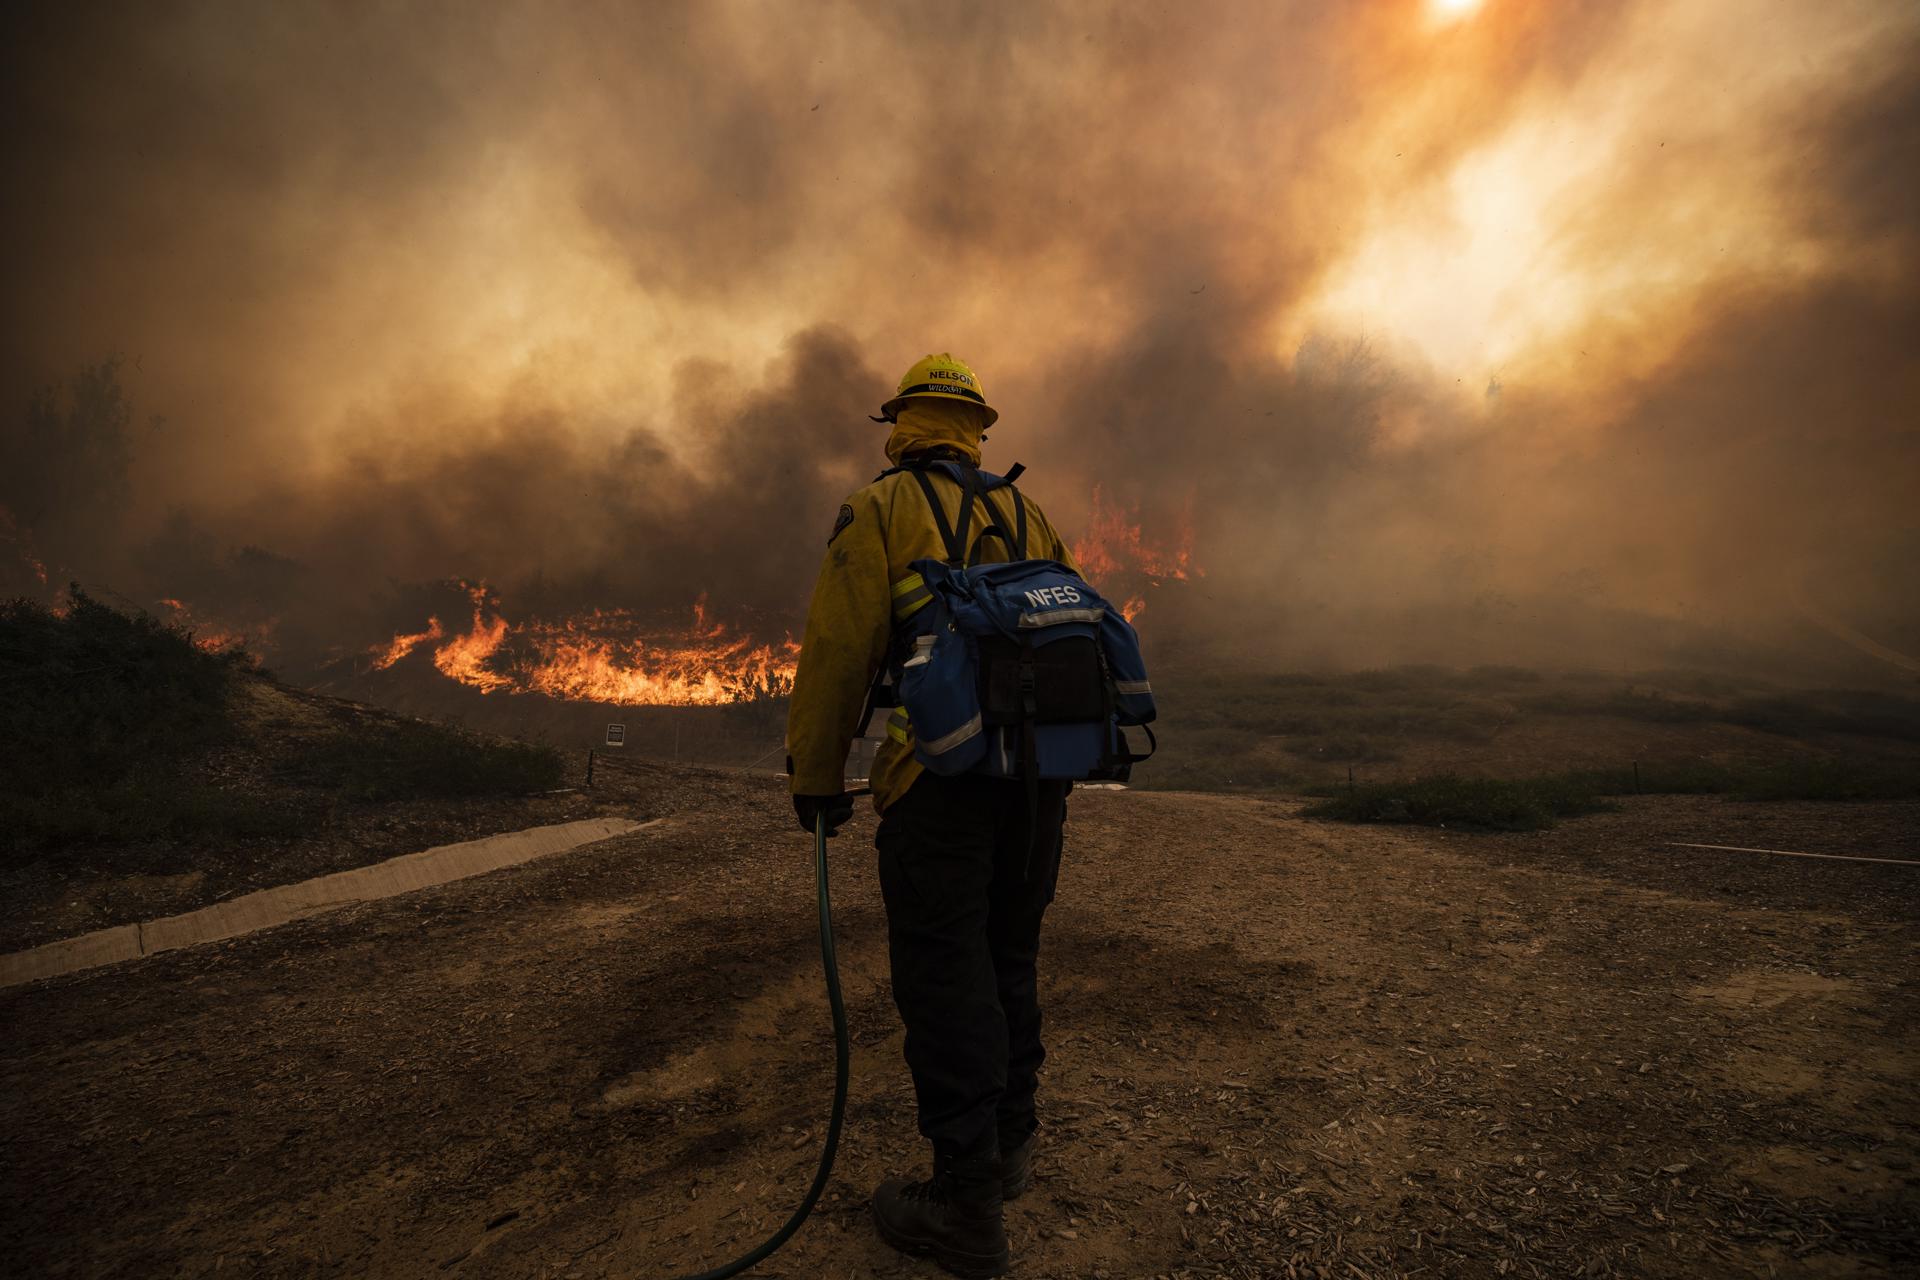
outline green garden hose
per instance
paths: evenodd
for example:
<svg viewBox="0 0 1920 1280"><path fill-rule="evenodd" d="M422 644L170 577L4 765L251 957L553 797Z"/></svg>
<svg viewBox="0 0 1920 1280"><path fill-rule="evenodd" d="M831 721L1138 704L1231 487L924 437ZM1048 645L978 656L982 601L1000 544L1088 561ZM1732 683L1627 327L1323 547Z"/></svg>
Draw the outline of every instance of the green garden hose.
<svg viewBox="0 0 1920 1280"><path fill-rule="evenodd" d="M823 1149L813 1182L797 1208L780 1228L753 1250L716 1268L687 1277L683 1280L727 1280L762 1262L791 1238L813 1210L829 1179L842 1126L850 1073L850 1048L848 1028L836 961L832 928L828 874L826 818L824 812L815 819L815 856L820 947L834 1032L836 1053L836 1079L830 1119Z"/></svg>

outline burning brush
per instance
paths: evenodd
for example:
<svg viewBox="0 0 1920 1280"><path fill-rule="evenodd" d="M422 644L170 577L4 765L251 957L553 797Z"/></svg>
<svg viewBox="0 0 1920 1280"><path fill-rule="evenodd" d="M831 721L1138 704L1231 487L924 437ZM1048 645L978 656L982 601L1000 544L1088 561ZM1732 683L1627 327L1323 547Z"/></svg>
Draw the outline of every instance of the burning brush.
<svg viewBox="0 0 1920 1280"><path fill-rule="evenodd" d="M424 630L401 633L371 650L374 670L389 670L419 648L431 646L433 666L445 676L482 692L532 692L563 700L630 706L715 706L784 696L792 686L799 646L789 633L779 642L766 642L709 617L704 594L694 605L691 622L658 623L624 609L593 610L556 621L509 622L486 584L462 584L473 605L467 630L450 635L439 617L430 617Z"/></svg>

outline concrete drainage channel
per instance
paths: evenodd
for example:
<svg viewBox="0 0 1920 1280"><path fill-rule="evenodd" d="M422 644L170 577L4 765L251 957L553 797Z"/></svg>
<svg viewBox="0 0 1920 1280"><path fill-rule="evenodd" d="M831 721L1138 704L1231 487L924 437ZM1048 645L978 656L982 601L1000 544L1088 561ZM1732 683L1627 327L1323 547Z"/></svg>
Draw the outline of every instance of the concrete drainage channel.
<svg viewBox="0 0 1920 1280"><path fill-rule="evenodd" d="M505 868L655 825L621 818L596 818L534 828L433 848L371 865L259 891L183 914L101 930L0 957L0 988L189 946L234 937L354 903L377 900Z"/></svg>

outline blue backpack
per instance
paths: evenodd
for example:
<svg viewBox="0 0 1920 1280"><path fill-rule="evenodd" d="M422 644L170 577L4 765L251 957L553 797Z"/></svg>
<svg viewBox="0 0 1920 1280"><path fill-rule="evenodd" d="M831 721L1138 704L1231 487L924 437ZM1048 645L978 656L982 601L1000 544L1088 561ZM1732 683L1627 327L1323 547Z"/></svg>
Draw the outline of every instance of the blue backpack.
<svg viewBox="0 0 1920 1280"><path fill-rule="evenodd" d="M888 725L890 735L904 743L910 722L917 761L938 775L973 773L1026 780L1031 803L1041 780L1123 780L1157 745L1148 726L1157 712L1135 631L1122 615L1079 575L1058 561L1026 558L1026 509L1014 481L1022 467L1001 478L958 462L936 461L899 468L913 474L929 502L948 557L913 561L910 574L893 588L895 636L869 706L898 706ZM958 529L951 526L927 472L936 470L952 478L962 490ZM998 537L1011 553L1008 562L980 565L979 542ZM1141 726L1151 746L1145 755L1132 754L1121 726ZM968 542L977 494L993 520ZM1010 495L1011 523L992 495L1003 490Z"/></svg>

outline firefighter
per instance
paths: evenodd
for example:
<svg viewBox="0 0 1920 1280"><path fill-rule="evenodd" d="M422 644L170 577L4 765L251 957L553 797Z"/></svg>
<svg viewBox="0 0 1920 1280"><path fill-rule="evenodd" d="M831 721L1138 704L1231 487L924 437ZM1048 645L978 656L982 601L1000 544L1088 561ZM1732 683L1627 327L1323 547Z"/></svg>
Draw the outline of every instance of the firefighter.
<svg viewBox="0 0 1920 1280"><path fill-rule="evenodd" d="M874 1193L876 1228L896 1248L928 1255L963 1277L1002 1275L1009 1259L1001 1205L1028 1186L1036 1129L1037 1072L1044 1058L1036 993L1036 958L1043 913L1053 898L1060 860L1067 782L1043 782L1035 805L1018 779L928 773L915 761L911 723L896 709L871 768L880 882L887 914L893 994L906 1031L905 1056L916 1090L919 1129L933 1147L932 1173L923 1179L888 1178ZM823 813L830 833L852 818L842 772L874 678L887 656L896 613L913 589L909 564L947 552L919 479L899 469L939 458L979 467L984 431L997 420L971 367L945 353L915 363L876 419L892 426L885 453L895 469L848 498L834 521L812 599L792 697L787 738L793 803L801 826L811 833ZM982 564L1007 560L1012 542L1001 529L1007 494L976 496L971 528L986 531L975 545ZM1037 506L1025 500L1028 555L1073 565L1070 551ZM948 475L929 474L951 527L957 527L962 489Z"/></svg>

